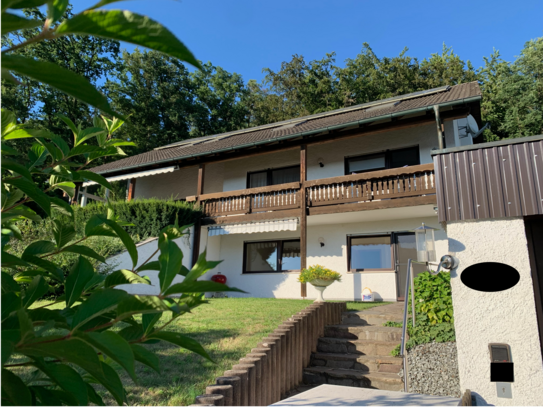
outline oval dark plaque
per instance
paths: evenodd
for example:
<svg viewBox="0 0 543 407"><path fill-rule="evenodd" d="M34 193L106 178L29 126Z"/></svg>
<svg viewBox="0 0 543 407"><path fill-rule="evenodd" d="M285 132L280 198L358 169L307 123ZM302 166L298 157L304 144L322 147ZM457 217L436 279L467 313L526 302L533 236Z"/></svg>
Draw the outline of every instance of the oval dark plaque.
<svg viewBox="0 0 543 407"><path fill-rule="evenodd" d="M485 262L472 265L465 269L461 275L461 280L464 285L474 290L485 292L496 292L506 290L515 286L520 279L520 275L516 269L506 264L494 262Z"/></svg>

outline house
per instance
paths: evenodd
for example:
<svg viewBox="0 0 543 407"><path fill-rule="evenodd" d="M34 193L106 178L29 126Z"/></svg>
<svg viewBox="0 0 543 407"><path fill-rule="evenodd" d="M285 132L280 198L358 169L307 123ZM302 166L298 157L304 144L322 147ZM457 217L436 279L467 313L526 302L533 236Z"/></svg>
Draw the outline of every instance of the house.
<svg viewBox="0 0 543 407"><path fill-rule="evenodd" d="M477 82L452 86L446 86L318 114L217 135L186 140L97 167L92 170L112 181L126 180L129 184L128 199L174 197L201 204L205 213L201 223L195 226L192 244L192 260L206 248L208 259L223 259L217 270L226 276L229 284L247 291L252 297L317 298L316 290L297 282L298 272L307 266L319 264L341 273L344 279L326 289L325 298L360 301L363 288L370 288L378 300L395 301L404 299L407 259L416 257L414 229L424 223L437 229L435 236L437 258L448 252L448 239L438 217L436 190L436 176L432 156L433 150L473 144L473 137L478 135L475 128L481 125L480 110L481 93Z"/></svg>

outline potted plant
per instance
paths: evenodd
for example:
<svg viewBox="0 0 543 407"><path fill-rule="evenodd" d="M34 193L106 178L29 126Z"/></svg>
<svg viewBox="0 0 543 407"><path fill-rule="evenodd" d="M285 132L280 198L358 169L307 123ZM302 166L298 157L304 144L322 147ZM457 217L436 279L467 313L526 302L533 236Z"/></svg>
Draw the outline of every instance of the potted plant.
<svg viewBox="0 0 543 407"><path fill-rule="evenodd" d="M318 293L318 297L314 302L324 302L323 291L331 284L336 281L341 282L341 274L337 272L331 270L319 265L315 265L305 269L303 269L298 279L299 282L304 283L310 283L317 289Z"/></svg>

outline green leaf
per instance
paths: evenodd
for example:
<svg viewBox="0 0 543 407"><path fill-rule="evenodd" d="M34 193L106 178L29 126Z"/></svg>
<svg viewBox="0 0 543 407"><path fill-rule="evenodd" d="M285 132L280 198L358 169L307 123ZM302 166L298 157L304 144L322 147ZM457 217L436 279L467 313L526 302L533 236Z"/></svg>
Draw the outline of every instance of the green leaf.
<svg viewBox="0 0 543 407"><path fill-rule="evenodd" d="M110 229L106 227L104 223L106 218L104 215L97 214L92 216L87 222L85 226L85 237L98 236L102 236L117 237L116 233Z"/></svg>
<svg viewBox="0 0 543 407"><path fill-rule="evenodd" d="M160 252L161 252L159 256L160 270L158 275L160 282L160 288L162 294L165 290L166 291L181 268L183 256L182 252L178 245L173 241L166 238L159 244Z"/></svg>
<svg viewBox="0 0 543 407"><path fill-rule="evenodd" d="M158 261L151 261L137 268L136 271L138 272L150 270L160 270L160 262Z"/></svg>
<svg viewBox="0 0 543 407"><path fill-rule="evenodd" d="M17 129L10 132L7 135L3 136L3 140L9 140L25 138L45 138L49 139L51 137L51 133L45 130L17 128Z"/></svg>
<svg viewBox="0 0 543 407"><path fill-rule="evenodd" d="M145 284L149 285L150 281L129 270L122 269L124 270L118 270L108 275L105 280L104 285L105 288L116 286L122 284Z"/></svg>
<svg viewBox="0 0 543 407"><path fill-rule="evenodd" d="M176 303L170 304L163 300L155 296L148 296L128 295L124 300L120 302L117 308L117 319L123 319L129 316L136 314L154 313L159 312L172 311L179 314L179 308Z"/></svg>
<svg viewBox="0 0 543 407"><path fill-rule="evenodd" d="M6 363L13 353L15 348L13 342L4 340L2 340L1 343L1 362L3 367L5 363Z"/></svg>
<svg viewBox="0 0 543 407"><path fill-rule="evenodd" d="M19 377L9 370L3 368L1 376L2 392L2 404L6 406L6 402L10 405L28 406L32 404L32 397L29 389ZM4 399L5 396L7 400Z"/></svg>
<svg viewBox="0 0 543 407"><path fill-rule="evenodd" d="M20 155L19 151L3 143L0 147L1 147L1 153L4 155Z"/></svg>
<svg viewBox="0 0 543 407"><path fill-rule="evenodd" d="M64 324L66 323L66 318L60 314L61 310L53 310L45 308L39 308L35 309L30 309L26 311L33 322L42 322L51 321L58 322Z"/></svg>
<svg viewBox="0 0 543 407"><path fill-rule="evenodd" d="M29 263L33 264L49 272L51 276L59 281L64 281L64 274L62 270L52 262L42 259L38 257L29 255L25 257L25 261Z"/></svg>
<svg viewBox="0 0 543 407"><path fill-rule="evenodd" d="M161 313L158 313L154 314L143 314L142 317L142 327L145 335L149 334L156 323L159 321L163 314Z"/></svg>
<svg viewBox="0 0 543 407"><path fill-rule="evenodd" d="M106 331L101 333L91 332L83 336L83 339L123 367L135 382L137 381L134 364L134 354L128 342L116 333L110 331Z"/></svg>
<svg viewBox="0 0 543 407"><path fill-rule="evenodd" d="M213 362L209 355L199 343L193 339L183 335L175 332L170 332L160 331L150 335L149 338L154 338L166 341L177 345L200 355L209 360Z"/></svg>
<svg viewBox="0 0 543 407"><path fill-rule="evenodd" d="M1 109L1 134L2 138L9 133L17 128L17 122L16 117L14 113L6 109Z"/></svg>
<svg viewBox="0 0 543 407"><path fill-rule="evenodd" d="M93 258L101 262L105 262L105 258L97 253L92 249L90 247L79 245L72 245L67 247L66 247L61 251L64 252L68 252L80 254L89 257Z"/></svg>
<svg viewBox="0 0 543 407"><path fill-rule="evenodd" d="M96 377L100 382L110 393L115 399L119 405L123 405L126 401L126 394L122 383L118 375L115 370L105 363L101 362L101 367L104 375L100 377Z"/></svg>
<svg viewBox="0 0 543 407"><path fill-rule="evenodd" d="M132 260L133 265L134 269L137 264L138 260L138 252L135 243L127 232L113 220L105 219L104 223L112 229L113 229L116 234L120 238L128 252Z"/></svg>
<svg viewBox="0 0 543 407"><path fill-rule="evenodd" d="M195 265L194 266L185 278L184 282L188 283L194 281L222 262L220 261L206 261L206 250L200 254Z"/></svg>
<svg viewBox="0 0 543 407"><path fill-rule="evenodd" d="M6 12L2 12L1 21L1 35L4 35L10 32L19 30L23 29L27 29L37 27L43 23L39 20L31 20Z"/></svg>
<svg viewBox="0 0 543 407"><path fill-rule="evenodd" d="M84 382L79 373L69 366L65 364L44 363L37 366L57 384L60 388L73 395L81 406L85 406L88 405L88 396L86 383Z"/></svg>
<svg viewBox="0 0 543 407"><path fill-rule="evenodd" d="M88 321L117 307L122 300L128 296L125 291L110 288L98 291L93 294L83 303L78 307L72 319L72 329L76 329Z"/></svg>
<svg viewBox="0 0 543 407"><path fill-rule="evenodd" d="M71 307L80 298L84 288L94 275L94 270L90 262L85 258L79 255L78 262L74 266L67 278L65 287L66 291L66 307Z"/></svg>
<svg viewBox="0 0 543 407"><path fill-rule="evenodd" d="M105 187L106 188L111 190L112 188L111 184L107 181L107 179L100 175L90 171L78 171L77 173L81 178L93 181Z"/></svg>
<svg viewBox="0 0 543 407"><path fill-rule="evenodd" d="M21 298L15 294L17 293L13 292L2 292L1 299L1 317L2 321L9 317L12 313L16 311L22 307ZM2 274L6 274L3 271Z"/></svg>
<svg viewBox="0 0 543 407"><path fill-rule="evenodd" d="M23 217L31 220L37 222L41 221L41 217L32 210L24 206L20 206L20 207L13 209L8 212L2 214L2 223L10 219L19 217Z"/></svg>
<svg viewBox="0 0 543 407"><path fill-rule="evenodd" d="M68 118L68 117L61 114L57 114L57 118L58 117L65 122L68 127L72 130L74 136L74 140L77 139L77 138L79 131L77 127L75 125L72 120Z"/></svg>
<svg viewBox="0 0 543 407"><path fill-rule="evenodd" d="M92 127L84 130L76 137L76 140L75 145L77 146L89 139L101 134L105 134L105 130L103 128L97 127Z"/></svg>
<svg viewBox="0 0 543 407"><path fill-rule="evenodd" d="M99 396L95 390L90 384L86 383L89 401L96 405L103 406L105 406L103 399Z"/></svg>
<svg viewBox="0 0 543 407"><path fill-rule="evenodd" d="M22 255L22 259L25 260L30 256L35 256L50 253L55 251L56 247L54 243L49 241L42 240L31 243L26 248Z"/></svg>
<svg viewBox="0 0 543 407"><path fill-rule="evenodd" d="M45 211L49 217L51 213L51 206L50 201L48 196L38 188L36 186L34 183L23 178L7 178L2 181L6 184L10 184L24 192L29 198L33 200Z"/></svg>
<svg viewBox="0 0 543 407"><path fill-rule="evenodd" d="M86 78L66 69L62 68L54 63L36 60L16 55L8 55L4 54L2 57L2 67L8 69L21 75L29 77L35 80L49 85L63 92L105 112L114 116L119 116L111 108L105 97L88 82Z"/></svg>
<svg viewBox="0 0 543 407"><path fill-rule="evenodd" d="M1 290L2 294L9 293L7 292L12 292L16 293L20 292L20 287L15 281L11 275L10 275L6 272L2 271L1 274Z"/></svg>
<svg viewBox="0 0 543 407"><path fill-rule="evenodd" d="M230 287L224 284L218 283L211 281L195 281L186 283L184 282L175 284L168 288L164 293L165 296L176 294L187 293L193 293L216 292L236 292L247 293L244 291L234 287Z"/></svg>
<svg viewBox="0 0 543 407"><path fill-rule="evenodd" d="M89 10L64 21L56 30L56 35L83 34L103 37L131 43L158 51L187 62L200 69L200 64L184 44L180 41L167 29L157 22L147 17L124 10Z"/></svg>
<svg viewBox="0 0 543 407"><path fill-rule="evenodd" d="M26 308L30 307L34 302L42 297L48 292L49 286L43 277L40 275L34 278L28 287L25 291L22 298L22 307Z"/></svg>
<svg viewBox="0 0 543 407"><path fill-rule="evenodd" d="M30 339L34 337L34 331L33 324L30 318L25 309L22 308L17 311L17 317L19 324L19 328L21 336L21 341L26 341L24 340Z"/></svg>
<svg viewBox="0 0 543 407"><path fill-rule="evenodd" d="M68 400L72 400L71 405L77 405L77 400L67 393L63 392L63 396L59 396L60 390L50 390L44 386L37 386L29 386L30 391L32 392L37 399L41 401L41 403L35 403L40 405L49 406L60 406Z"/></svg>
<svg viewBox="0 0 543 407"><path fill-rule="evenodd" d="M159 373L160 373L159 359L155 354L145 348L144 346L136 344L130 344L133 351L135 358L138 362L142 363L150 367Z"/></svg>
<svg viewBox="0 0 543 407"><path fill-rule="evenodd" d="M30 172L26 167L11 160L3 157L1 165L2 166L2 170L6 169L14 172L15 173L20 175L32 182L33 182L32 176Z"/></svg>
<svg viewBox="0 0 543 407"><path fill-rule="evenodd" d="M69 0L50 0L48 3L48 17L51 21L53 23L59 20L64 14L69 4Z"/></svg>
<svg viewBox="0 0 543 407"><path fill-rule="evenodd" d="M19 266L28 267L29 265L28 263L9 253L2 251L1 262L1 267L10 267Z"/></svg>
<svg viewBox="0 0 543 407"><path fill-rule="evenodd" d="M53 228L53 235L57 245L57 248L60 249L69 243L75 237L76 233L75 229L72 225L62 224L59 220L55 220Z"/></svg>
<svg viewBox="0 0 543 407"><path fill-rule="evenodd" d="M73 157L79 155L91 153L102 150L101 149L101 147L97 146L82 144L79 145L75 147L69 152L68 157Z"/></svg>
<svg viewBox="0 0 543 407"><path fill-rule="evenodd" d="M73 210L70 204L63 200L59 198L55 197L50 197L52 208L69 217L73 218L74 215Z"/></svg>

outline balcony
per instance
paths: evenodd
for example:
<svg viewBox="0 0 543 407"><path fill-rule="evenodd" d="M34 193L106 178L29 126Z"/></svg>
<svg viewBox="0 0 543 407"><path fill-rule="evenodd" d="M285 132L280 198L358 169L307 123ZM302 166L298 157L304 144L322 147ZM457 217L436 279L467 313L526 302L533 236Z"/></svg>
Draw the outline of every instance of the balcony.
<svg viewBox="0 0 543 407"><path fill-rule="evenodd" d="M200 195L198 200L202 205L205 217L219 219L225 222L230 215L252 215L251 219L261 219L291 216L297 216L301 210L304 192L309 215L356 211L428 204L436 202L434 170L433 164L419 165L308 181L301 183L297 182L264 187ZM187 201L196 201L196 197L188 197ZM239 217L232 216L231 221L239 221Z"/></svg>

